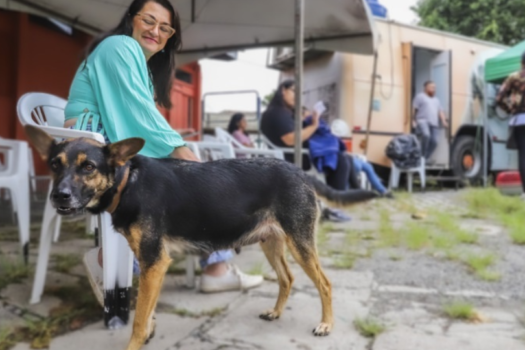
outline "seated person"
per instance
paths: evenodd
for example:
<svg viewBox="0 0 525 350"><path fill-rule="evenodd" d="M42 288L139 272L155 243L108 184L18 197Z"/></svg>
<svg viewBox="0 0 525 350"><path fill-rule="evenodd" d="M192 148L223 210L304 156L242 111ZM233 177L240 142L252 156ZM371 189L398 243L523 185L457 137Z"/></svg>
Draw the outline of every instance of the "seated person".
<svg viewBox="0 0 525 350"><path fill-rule="evenodd" d="M295 86L293 81L288 80L281 83L265 112L263 113L261 121L261 132L275 145L279 147L293 147L295 142L294 106L295 102ZM303 143L303 148L308 148L308 140L314 133L318 127L319 117L314 114L311 125L302 128L301 139ZM323 208L323 218L333 221L340 222L349 221L350 217L341 211L328 208ZM310 157L304 153L303 158L303 170L307 171L311 168ZM294 158L293 154L286 153L284 158L290 162L294 163Z"/></svg>
<svg viewBox="0 0 525 350"><path fill-rule="evenodd" d="M332 173L336 175L332 177L333 187L337 189L356 188L360 188L360 184L357 180L357 175L364 171L373 188L383 196L392 197L392 196L383 185L374 170L372 165L366 161L358 157L346 153L346 147L342 141L336 136L332 132L328 124L321 119L318 127L314 134L310 137L309 147L311 159L317 170ZM343 172L336 169L341 166L341 162L346 162L350 163L348 175ZM312 121L312 116L307 116L302 125L309 125Z"/></svg>
<svg viewBox="0 0 525 350"><path fill-rule="evenodd" d="M280 84L274 96L262 116L260 128L262 133L275 145L279 147L293 147L295 143L294 107L295 103L295 87L294 82L290 80L286 80ZM314 116L314 120L311 126L303 128L301 135L301 140L303 143L303 148L308 148L308 140L315 131L318 124L318 117ZM302 166L305 171L311 168L310 160L308 155L303 155ZM286 152L285 159L290 162L294 163L294 155Z"/></svg>
<svg viewBox="0 0 525 350"><path fill-rule="evenodd" d="M244 114L240 113L235 113L231 118L227 129L230 134L240 143L245 147L254 148L254 144L249 137L247 131L247 122Z"/></svg>

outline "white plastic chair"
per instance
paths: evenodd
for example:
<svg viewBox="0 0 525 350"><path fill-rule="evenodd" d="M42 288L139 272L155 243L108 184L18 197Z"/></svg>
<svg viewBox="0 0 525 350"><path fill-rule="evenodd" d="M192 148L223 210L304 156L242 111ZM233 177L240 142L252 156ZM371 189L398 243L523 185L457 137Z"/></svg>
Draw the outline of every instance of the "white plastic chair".
<svg viewBox="0 0 525 350"><path fill-rule="evenodd" d="M0 188L9 189L14 212L16 212L20 241L25 262L28 262L29 245L30 235L30 188L29 167L27 155L29 151L28 143L24 141L19 141L0 139L0 150L5 156L4 160L5 162L0 173Z"/></svg>
<svg viewBox="0 0 525 350"><path fill-rule="evenodd" d="M105 324L111 328L117 328L121 325L126 323L129 316L129 295L129 290L132 284L132 268L133 254L125 238L114 230L111 223L111 217L109 213L98 214L98 222L103 250L103 259L104 263L103 274L105 297L105 305L104 310ZM84 137L104 143L104 137L98 133L67 129L63 127L65 118L64 111L67 101L53 95L42 93L26 93L18 100L17 109L20 122L24 125L30 124L38 127L54 137L62 139ZM52 188L51 183L45 207L36 271L30 303L39 303L44 287L52 240L56 232L60 230L60 218L51 204L49 198ZM122 299L124 304L119 304Z"/></svg>
<svg viewBox="0 0 525 350"><path fill-rule="evenodd" d="M420 177L421 189L424 190L426 186L425 158L423 156L421 159L420 166L418 167L406 169L401 169L396 166L394 162L391 162L391 171L389 187L391 189L395 189L399 187L400 176L403 172L407 174L407 182L408 192L411 193L413 188L413 174L418 173Z"/></svg>
<svg viewBox="0 0 525 350"><path fill-rule="evenodd" d="M233 146L234 153L237 158L257 158L262 157L284 159L284 154L282 150L278 149L270 150L272 149L262 149L250 148L243 145L233 137L233 136L223 129L219 127L215 127L215 133L216 139L220 142L230 144Z"/></svg>

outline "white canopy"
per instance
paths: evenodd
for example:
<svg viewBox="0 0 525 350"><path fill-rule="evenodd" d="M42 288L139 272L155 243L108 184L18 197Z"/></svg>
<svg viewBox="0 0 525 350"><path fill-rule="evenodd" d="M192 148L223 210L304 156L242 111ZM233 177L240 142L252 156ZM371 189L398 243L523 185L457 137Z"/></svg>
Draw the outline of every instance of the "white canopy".
<svg viewBox="0 0 525 350"><path fill-rule="evenodd" d="M171 0L180 13L183 33L183 49L180 55L179 62L183 63L219 53L257 47L294 46L294 0ZM305 0L305 39L306 45L320 50L372 54L376 44L376 34L370 12L363 0ZM116 25L132 0L0 0L0 7L55 18L80 30L94 34L110 29Z"/></svg>

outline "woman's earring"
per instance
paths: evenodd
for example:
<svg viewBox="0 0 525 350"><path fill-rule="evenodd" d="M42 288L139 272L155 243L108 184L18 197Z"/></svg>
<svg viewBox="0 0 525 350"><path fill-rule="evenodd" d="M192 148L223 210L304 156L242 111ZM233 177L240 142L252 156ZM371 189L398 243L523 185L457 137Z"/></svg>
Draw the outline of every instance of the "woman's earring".
<svg viewBox="0 0 525 350"><path fill-rule="evenodd" d="M166 50L162 49L162 53L166 52L164 51Z"/></svg>

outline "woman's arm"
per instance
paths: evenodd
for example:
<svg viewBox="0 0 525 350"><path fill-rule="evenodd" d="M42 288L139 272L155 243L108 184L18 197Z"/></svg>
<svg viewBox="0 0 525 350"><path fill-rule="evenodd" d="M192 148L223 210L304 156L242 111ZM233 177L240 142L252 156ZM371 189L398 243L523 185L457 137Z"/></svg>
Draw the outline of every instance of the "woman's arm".
<svg viewBox="0 0 525 350"><path fill-rule="evenodd" d="M301 142L303 142L307 140L314 134L317 129L319 125L319 116L316 112L312 117L312 124L302 129L301 134ZM288 146L294 146L295 142L295 132L291 132L287 134L286 134L281 137L281 140Z"/></svg>
<svg viewBox="0 0 525 350"><path fill-rule="evenodd" d="M183 146L177 148L171 153L170 157L173 158L187 160L191 161L200 162L200 161L196 156L188 147Z"/></svg>

